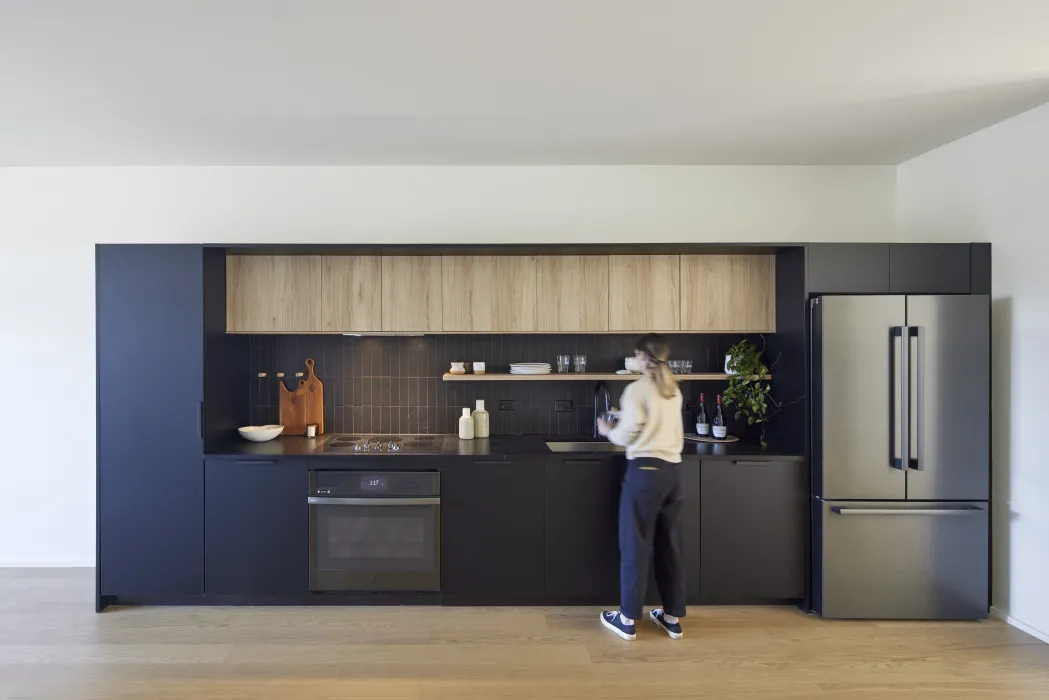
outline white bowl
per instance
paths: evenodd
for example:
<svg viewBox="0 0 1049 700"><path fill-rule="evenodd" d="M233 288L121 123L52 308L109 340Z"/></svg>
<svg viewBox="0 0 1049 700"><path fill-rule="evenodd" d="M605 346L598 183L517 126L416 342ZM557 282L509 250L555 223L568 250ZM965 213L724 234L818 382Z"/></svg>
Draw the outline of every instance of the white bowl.
<svg viewBox="0 0 1049 700"><path fill-rule="evenodd" d="M258 442L263 442L271 440L280 435L284 429L284 425L265 425L263 426L246 426L237 429L240 435L249 441Z"/></svg>

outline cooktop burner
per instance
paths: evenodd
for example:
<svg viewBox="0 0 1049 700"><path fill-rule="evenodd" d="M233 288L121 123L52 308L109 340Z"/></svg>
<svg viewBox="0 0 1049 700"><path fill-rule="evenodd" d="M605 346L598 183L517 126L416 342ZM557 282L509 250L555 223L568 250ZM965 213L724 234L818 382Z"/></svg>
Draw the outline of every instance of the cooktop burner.
<svg viewBox="0 0 1049 700"><path fill-rule="evenodd" d="M395 453L400 452L418 454L436 454L441 451L442 435L366 435L336 434L327 439L321 447L322 451L365 453Z"/></svg>

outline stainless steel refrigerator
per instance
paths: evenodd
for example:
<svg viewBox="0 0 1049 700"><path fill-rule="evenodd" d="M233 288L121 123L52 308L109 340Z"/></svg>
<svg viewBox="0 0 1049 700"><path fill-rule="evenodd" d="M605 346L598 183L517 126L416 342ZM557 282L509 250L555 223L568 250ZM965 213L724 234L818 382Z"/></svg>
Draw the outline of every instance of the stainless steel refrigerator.
<svg viewBox="0 0 1049 700"><path fill-rule="evenodd" d="M975 619L987 617L989 600L990 379L989 296L827 296L811 299L813 532L813 609L827 618L940 619Z"/></svg>

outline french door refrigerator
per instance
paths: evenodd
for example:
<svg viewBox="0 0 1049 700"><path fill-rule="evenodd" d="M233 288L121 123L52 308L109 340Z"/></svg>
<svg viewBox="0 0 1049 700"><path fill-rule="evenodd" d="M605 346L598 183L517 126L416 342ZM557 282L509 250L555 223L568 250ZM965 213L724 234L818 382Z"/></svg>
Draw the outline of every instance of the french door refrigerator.
<svg viewBox="0 0 1049 700"><path fill-rule="evenodd" d="M985 619L989 603L990 382L989 296L825 296L811 299L813 510L813 608L827 618L939 619Z"/></svg>

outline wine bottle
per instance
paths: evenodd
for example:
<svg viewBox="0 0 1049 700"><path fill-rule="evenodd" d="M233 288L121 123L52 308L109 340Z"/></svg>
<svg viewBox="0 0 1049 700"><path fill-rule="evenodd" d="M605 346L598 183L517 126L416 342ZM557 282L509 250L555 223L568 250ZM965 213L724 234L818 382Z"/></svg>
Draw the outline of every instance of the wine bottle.
<svg viewBox="0 0 1049 700"><path fill-rule="evenodd" d="M713 437L716 439L725 439L727 436L727 427L722 407L722 401L720 393L717 397L717 402L716 411L713 422Z"/></svg>
<svg viewBox="0 0 1049 700"><path fill-rule="evenodd" d="M710 437L711 429L709 418L705 406L705 395L700 392L698 410L696 420L696 428L698 436L703 437Z"/></svg>

